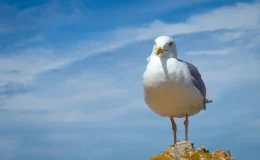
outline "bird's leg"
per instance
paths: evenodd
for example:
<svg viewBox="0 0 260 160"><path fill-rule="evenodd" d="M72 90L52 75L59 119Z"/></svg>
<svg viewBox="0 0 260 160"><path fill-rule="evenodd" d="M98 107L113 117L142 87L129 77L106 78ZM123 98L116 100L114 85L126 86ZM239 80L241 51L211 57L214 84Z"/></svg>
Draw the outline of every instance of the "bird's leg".
<svg viewBox="0 0 260 160"><path fill-rule="evenodd" d="M175 122L172 116L170 119L171 120L172 128L174 135L174 144L178 143L177 142L177 127Z"/></svg>
<svg viewBox="0 0 260 160"><path fill-rule="evenodd" d="M185 140L188 141L188 127L189 123L188 116L186 113L186 118L184 122L185 128Z"/></svg>

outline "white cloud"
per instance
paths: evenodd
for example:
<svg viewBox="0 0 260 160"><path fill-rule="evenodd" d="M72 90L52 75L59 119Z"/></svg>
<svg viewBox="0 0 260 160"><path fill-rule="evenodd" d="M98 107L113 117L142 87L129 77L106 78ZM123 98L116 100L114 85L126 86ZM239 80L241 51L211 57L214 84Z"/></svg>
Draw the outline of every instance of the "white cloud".
<svg viewBox="0 0 260 160"><path fill-rule="evenodd" d="M152 39L160 35L175 35L191 33L207 31L212 31L222 29L250 29L257 28L260 24L260 14L259 12L260 4L256 3L252 4L238 3L235 6L223 7L215 9L209 12L192 16L184 23L177 23L167 24L160 21L156 21L151 24L147 27L135 29L129 29L128 32L133 32L136 40L145 40Z"/></svg>
<svg viewBox="0 0 260 160"><path fill-rule="evenodd" d="M78 102L85 103L95 101L106 98L110 98L117 97L117 98L127 96L127 91L120 87L116 86L117 82L113 77L103 77L103 75L92 74L88 71L77 76L69 77L58 83L54 86L50 87L47 86L41 90L33 92L18 95L2 100L3 105L0 107L6 109L29 110L55 110L59 108L65 108L69 106L77 105ZM55 90L59 91L59 95L55 95L52 92ZM45 93L48 95L41 96Z"/></svg>
<svg viewBox="0 0 260 160"><path fill-rule="evenodd" d="M249 29L258 27L260 18L259 20L260 13L259 8L260 8L260 4L256 3L250 4L242 3L238 3L234 6L222 7L211 11L210 13L203 14L191 17L188 21L195 26L197 26L202 30L209 30L224 29L249 28Z"/></svg>
<svg viewBox="0 0 260 160"><path fill-rule="evenodd" d="M185 54L190 55L197 55L195 56L202 55L207 55L211 56L214 55L212 56L216 55L220 55L222 56L231 54L237 51L236 50L235 48L224 48L226 49L216 50L209 50L193 51L189 51Z"/></svg>
<svg viewBox="0 0 260 160"><path fill-rule="evenodd" d="M222 61L226 64L219 64L212 62L208 65L222 65L226 67L217 67L213 70L208 71L206 72L202 72L204 78L208 85L208 89L209 97L216 98L223 98L222 94L226 91L230 91L235 88L242 85L248 85L253 84L259 81L260 79L260 74L258 74L258 68L260 68L260 60L249 60L242 61L244 60L237 61L237 64L231 62L227 60L228 61ZM206 67L208 66L203 66Z"/></svg>
<svg viewBox="0 0 260 160"><path fill-rule="evenodd" d="M127 86L127 82L124 86L119 87L123 79L117 80L113 77L118 73L112 71L112 75L106 74L97 74L85 70L85 72L78 75L63 79L54 85L44 84L35 84L42 89L28 93L7 97L0 95L1 113L1 119L5 121L1 126L6 126L10 127L14 124L18 125L22 123L31 127L35 126L39 127L43 124L50 126L60 127L60 125L66 125L66 132L68 128L74 133L65 133L63 129L58 127L58 132L48 136L46 143L53 142L62 147L52 146L46 146L32 147L24 145L22 148L17 148L21 145L16 137L8 136L0 136L0 152L3 160L11 159L18 152L24 155L51 156L57 159L64 156L64 149L68 155L78 155L79 151L77 146L91 146L92 149L86 154L86 158L93 157L94 160L101 153L105 153L104 157L116 153L116 150L105 146L98 149L92 146L103 142L95 142L89 134L89 130L84 130L84 128L77 128L75 124L94 125L106 125L108 129L110 126L111 133L105 133L103 139L118 139L127 141L138 140L145 143L148 138L145 139L142 135L135 132L130 134L128 131L112 131L111 128L119 127L139 128L136 126L146 127L150 129L157 127L163 130L166 136L172 137L169 120L160 117L153 113L145 104L142 97L140 97L141 84L141 80L133 83L137 84L139 90ZM247 30L254 28L255 19L247 20L250 24L243 22L232 24L230 28L221 24L211 24L210 17L205 16L206 13L194 16L202 18L190 18L185 23L175 24L167 24L157 21L147 27L117 30L112 33L107 33L107 35L113 35L110 40L99 40L93 44L83 41L66 49L57 51L50 49L28 49L18 54L20 56L0 57L0 87L10 82L26 84L38 83L33 80L38 75L56 69L61 69L66 66L79 60L123 47L131 43L152 39L162 32L168 35L184 34L221 29L226 29L237 30L237 28L248 29L245 31L235 31L225 32L223 37L217 34L213 36L213 40L205 44L215 43L218 48L217 41L224 42L232 42L239 39L241 43L224 47L220 49L204 48L203 46L196 51L188 51L186 52L200 70L203 78L207 85L209 98L212 98L218 104L223 103L223 100L228 101L228 96L224 91L231 91L240 86L258 83L260 79L260 74L258 74L260 66L259 58L253 56L249 51L259 45L259 37L250 40ZM207 13L216 19L218 14L225 17L221 12L226 12L226 14L234 14L240 10L244 14L249 14L251 9L255 13L255 4L250 5L246 4L238 4L238 5L215 10ZM113 64L124 68L129 74L123 78L132 78L126 81L136 80L132 77L141 77L138 72L143 64L137 62L133 62L130 56L129 59ZM203 122L198 117L197 121L193 121L194 127L203 128L214 125L221 127L220 123L216 123L215 119L211 117L210 122ZM253 111L249 108L243 108L239 110L232 111L233 118L232 117L222 122L232 125L235 123L234 117L238 118L247 111ZM115 105L102 101L109 98L109 102L123 101ZM180 131L181 137L183 125L179 125ZM81 132L71 129L70 127L80 129ZM259 134L250 134L257 139ZM203 115L209 116L210 109ZM128 94L132 88L135 94ZM99 100L102 106L91 102L97 102ZM127 127L125 125L122 120L127 120ZM64 52L63 56L58 56L60 52ZM108 71L103 69L102 73L106 73ZM203 22L207 22L203 29ZM77 147L70 147L75 143ZM243 18L238 12L238 17ZM189 39L184 39L190 44ZM191 136L196 138L196 133ZM87 137L82 142L82 137ZM40 137L43 142L45 137ZM62 146L61 142L67 144ZM222 108L231 106L225 105ZM99 137L97 134L92 137ZM179 124L183 124L182 119ZM129 99L124 100L125 96ZM247 21L242 18L241 21ZM232 11L228 11L230 7ZM259 124L258 120L255 124ZM70 146L68 150L66 146Z"/></svg>
<svg viewBox="0 0 260 160"><path fill-rule="evenodd" d="M87 122L102 122L112 120L126 114L129 109L131 109L131 104L123 107L116 105L112 107L110 103L104 104L100 101L105 101L106 99L112 102L124 102L120 99L126 99L128 95L128 90L118 86L119 82L110 75L106 77L104 74L100 75L91 73L87 71L77 76L69 77L50 87L47 86L40 90L8 97L1 99L1 109L7 111L19 113L11 119L7 119L8 122L13 123L21 122L32 123L61 123L68 122L66 123ZM25 115L25 111L27 111Z"/></svg>
<svg viewBox="0 0 260 160"><path fill-rule="evenodd" d="M152 24L147 28L121 29L112 33L114 36L109 45L109 43L103 48L99 46L100 42L90 44L84 41L79 43L72 48L64 51L63 57L53 56L56 54L53 50L41 49L28 49L22 52L19 56L9 57L1 57L0 62L3 66L0 70L0 86L10 82L26 84L33 83L34 78L39 74L54 69L61 68L84 58L113 50L119 48L136 41L151 39L162 31L166 31L166 35L172 35L228 28L250 28L254 27L257 15L253 14L249 25L244 22L229 26L219 24L217 28L208 24L204 27L201 27L203 21L209 22L212 15L215 19L228 17L223 16L223 12L235 14L236 12L240 18L240 10L245 15L245 11L254 10L258 4L238 4L235 6L221 8L201 15L194 16L185 23L175 24L166 24L158 21ZM124 115L131 110L140 109L139 107L144 104L142 99L137 99L124 106L115 106L108 110L104 110L96 108L96 112L83 112L77 109L71 109L70 106L75 106L79 103L85 103L87 106L91 101L95 101L106 98L120 98L127 95L127 89L115 87L119 83L109 76L104 79L105 75L98 77L89 73L85 73L89 76L82 76L66 79L58 85L51 89L47 87L41 94L37 93L29 93L15 96L8 98L2 98L1 102L4 109L9 110L40 110L47 111L39 115L37 114L21 114L12 120L17 121L23 120L26 121L36 120L32 122L102 122L120 117ZM240 48L233 47L216 50L204 50L192 52L188 50L187 54L192 55L225 55L225 59L221 61L218 59L210 61L196 61L208 86L209 98L217 98L224 91L229 88L238 84L243 84L249 80L254 81L260 80L258 74L249 74L248 69L252 71L257 72L256 68L259 68L259 61L250 59L244 61L240 53L241 58L237 59L230 58L232 52L240 50ZM51 94L53 90L57 90L62 94L54 98L47 97L43 98L42 94ZM237 74L237 70L241 71L241 74ZM241 34L241 38L247 34ZM129 63L125 67L129 67ZM103 117L102 119L96 117ZM96 50L93 48L99 48ZM98 84L102 84L100 87Z"/></svg>
<svg viewBox="0 0 260 160"><path fill-rule="evenodd" d="M63 51L56 51L52 49L40 48L28 48L26 49L15 53L15 56L0 57L0 62L1 66L0 71L0 87L10 82L19 83L24 85L33 83L34 78L39 74L42 73L50 71L55 69L59 69L78 60L80 56L76 57L74 57L65 53L64 52L65 56L60 57L55 55ZM72 53L77 51L69 51L69 53Z"/></svg>
<svg viewBox="0 0 260 160"><path fill-rule="evenodd" d="M239 31L227 31L229 32L225 32L222 34L217 33L212 35L212 38L215 39L219 40L220 41L226 42L234 40L239 39L245 35L246 33L247 32Z"/></svg>
<svg viewBox="0 0 260 160"><path fill-rule="evenodd" d="M19 54L18 56L0 57L0 62L1 66L0 71L0 86L2 86L10 82L25 84L28 84L32 82L34 78L34 76L40 73L51 69L58 68L66 63L66 60L62 61L49 56L49 55L53 54L51 50L49 50L41 48L34 48L32 49L27 49L20 53Z"/></svg>
<svg viewBox="0 0 260 160"><path fill-rule="evenodd" d="M218 99L223 98L225 94L224 93L232 90L240 86L250 86L256 83L260 80L260 74L258 74L258 68L260 68L260 60L256 56L256 52L246 47L247 43L247 39L244 39L243 44L244 42L244 46L237 44L232 46L232 50L229 48L224 48L221 50L225 53L225 51L230 52L224 56L219 56L215 57L209 56L205 57L205 53L213 53L216 55L220 55L218 50L200 51L196 52L189 51L190 55L202 55L200 56L189 56L193 64L197 66L201 73L203 79L206 84L207 88L208 98Z"/></svg>
<svg viewBox="0 0 260 160"><path fill-rule="evenodd" d="M53 58L57 51L42 49L36 49L26 50L23 52L23 56L1 57L0 62L5 67L0 69L0 85L3 85L9 82L13 82L26 84L31 83L36 75L42 72L62 67L93 55L99 54L120 48L134 42L145 40L149 40L163 34L172 36L175 35L199 32L208 31L212 31L220 29L239 29L237 28L248 29L259 27L259 17L260 19L259 9L260 3L245 4L247 3L239 3L233 6L218 8L208 12L190 17L185 23L177 23L167 24L160 21L155 21L146 27L140 28L128 28L116 30L110 33L105 33L109 37L113 37L103 41L107 43L103 43L99 40L93 43L83 41L75 45L71 48L68 48L57 52L64 52L62 57L56 56ZM13 70L18 70L20 74L12 74ZM99 44L105 44L101 48ZM26 12L21 15L27 14Z"/></svg>
<svg viewBox="0 0 260 160"><path fill-rule="evenodd" d="M72 2L70 5L66 5L62 3L58 3L58 1L50 1L50 2L40 5L38 5L30 7L23 9L22 10L16 7L16 5L3 4L2 6L0 3L0 17L2 22L2 28L7 28L9 29L4 32L12 32L28 30L37 28L41 28L51 26L56 26L63 25L69 23L75 22L80 19L86 18L85 15L82 10L79 9L80 7L72 5ZM0 32L1 34L1 29Z"/></svg>

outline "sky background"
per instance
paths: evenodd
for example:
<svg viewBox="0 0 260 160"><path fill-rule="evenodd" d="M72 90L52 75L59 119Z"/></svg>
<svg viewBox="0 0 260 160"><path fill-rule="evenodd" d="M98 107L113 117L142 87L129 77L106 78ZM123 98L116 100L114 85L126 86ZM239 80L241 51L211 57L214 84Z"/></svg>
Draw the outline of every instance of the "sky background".
<svg viewBox="0 0 260 160"><path fill-rule="evenodd" d="M190 118L189 139L195 143L195 147L205 145L212 151L218 148L229 149L234 159L255 159L259 157L260 139L260 108L259 104L260 92L260 1L210 0L192 0L188 1L178 0L133 0L111 1L101 0L97 1L91 0L82 1L64 0L44 0L32 1L11 0L0 2L0 150L1 160L110 160L120 159L129 160L147 159L163 151L173 142L173 136L169 119L158 116L149 109L143 99L142 76L147 63L146 59L151 53L154 39L161 35L167 35L175 38L179 58L191 62L197 66L207 87L208 98L213 99L213 103L209 104L206 110ZM184 140L184 119L177 119L178 133L178 140Z"/></svg>

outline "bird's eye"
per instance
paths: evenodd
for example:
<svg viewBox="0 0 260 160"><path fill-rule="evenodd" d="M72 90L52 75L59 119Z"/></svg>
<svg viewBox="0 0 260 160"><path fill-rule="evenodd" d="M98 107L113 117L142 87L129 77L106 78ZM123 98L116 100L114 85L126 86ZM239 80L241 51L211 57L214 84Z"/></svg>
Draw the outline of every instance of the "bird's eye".
<svg viewBox="0 0 260 160"><path fill-rule="evenodd" d="M157 46L157 44L158 43L154 42L154 45Z"/></svg>
<svg viewBox="0 0 260 160"><path fill-rule="evenodd" d="M168 45L171 46L172 46L173 42L169 42Z"/></svg>

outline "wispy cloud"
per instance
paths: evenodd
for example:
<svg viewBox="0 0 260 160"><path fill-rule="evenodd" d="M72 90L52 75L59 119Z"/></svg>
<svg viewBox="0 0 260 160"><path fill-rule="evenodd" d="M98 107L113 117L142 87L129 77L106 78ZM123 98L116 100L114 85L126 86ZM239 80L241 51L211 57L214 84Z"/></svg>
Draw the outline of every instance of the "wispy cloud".
<svg viewBox="0 0 260 160"><path fill-rule="evenodd" d="M5 109L26 109L31 110L35 109L40 110L54 110L60 107L65 108L68 106L73 106L78 102L85 103L102 99L115 97L119 98L125 96L126 92L122 89L120 87L116 87L116 80L112 77L104 77L100 75L94 74L87 73L82 75L70 77L65 79L59 83L55 83L56 85L50 88L49 87L45 87L37 91L33 91L33 92L15 96L16 97L10 97L5 104ZM57 90L62 92L54 97L50 96L56 93L55 92L45 98L39 97L36 95L40 92L52 92L53 90Z"/></svg>
<svg viewBox="0 0 260 160"><path fill-rule="evenodd" d="M175 35L207 31L212 31L222 29L246 29L257 28L259 24L259 10L260 5L258 3L252 4L238 3L234 6L224 7L212 10L212 11L190 17L185 23L176 23L170 24L164 23L160 21L156 21L151 24L147 27L137 29L136 32L130 29L129 32L134 32L136 36L136 40L144 40L151 39L159 35Z"/></svg>
<svg viewBox="0 0 260 160"><path fill-rule="evenodd" d="M216 99L222 97L221 94L225 92L230 91L240 85L244 86L247 85L253 84L259 81L260 79L260 75L257 73L260 66L260 61L258 60L247 60L239 59L241 60L235 62L231 60L221 61L223 62L212 61L207 65L220 65L214 69L207 72L202 72L204 78L207 83L209 96ZM203 66L206 67L208 66Z"/></svg>
<svg viewBox="0 0 260 160"><path fill-rule="evenodd" d="M0 62L2 66L0 70L0 85L2 85L6 84L10 82L25 84L31 83L32 82L35 75L46 70L47 69L56 68L58 67L60 62L56 63L54 59L50 59L50 57L46 58L43 56L52 54L52 51L41 48L36 48L38 49L27 49L22 52L18 53L20 54L16 56L0 57Z"/></svg>
<svg viewBox="0 0 260 160"><path fill-rule="evenodd" d="M166 138L157 142L144 152L126 157L132 159L149 156L167 145L172 138L172 134L169 120L158 116L151 111L144 102L141 77L147 63L145 59L153 47L151 41L160 34L175 36L180 58L191 62L198 67L207 86L208 98L213 99L213 103L208 106L206 112L202 112L197 116L191 117L191 139L196 142L208 144L212 144L211 147L219 147L207 140L215 133L221 138L239 131L239 125L237 121L244 121L243 126L247 123L246 117L257 117L257 98L258 94L256 86L260 79L258 72L260 66L259 55L259 3L238 3L197 13L189 12L189 17L175 22L168 18L167 22L160 20L150 20L151 23L133 24L129 27L118 26L115 28L92 34L79 32L88 36L76 37L72 36L67 45L59 44L55 46L53 38L62 34L50 36L45 33L61 27L62 33L71 34L61 26L72 24L77 27L78 22L86 28L80 18L86 18L86 12L77 4L73 7L66 8L65 3L60 6L55 1L42 6L32 7L20 11L17 7L8 5L4 7L13 18L0 17L0 19L8 22L1 27L11 29L1 35L12 34L20 31L25 32L26 40L22 37L14 42L7 50L0 53L0 117L1 121L0 126L4 132L14 136L0 135L0 152L7 160L18 154L17 158L28 159L29 155L36 159L40 157L48 159L62 159L66 158L87 159L121 159L120 154L125 155L125 150L138 150L149 144L151 140L160 138L163 133ZM149 13L158 7L168 12L174 7L193 5L193 1L176 3L169 5L165 4L151 5L138 13ZM180 133L178 137L183 138L183 125L178 125ZM228 126L232 132L220 131ZM45 41L43 46L33 44ZM183 124L182 120L178 119L177 124ZM245 130L242 135L238 138L245 138ZM137 2L133 4L133 7L143 2ZM223 140L221 146L229 143ZM248 125L248 130L252 130L252 126ZM116 146L121 146L126 144L124 149ZM100 152L107 153L101 156ZM161 14L159 10L155 14ZM224 119L218 117L229 117ZM256 126L259 121L255 121ZM250 134L256 138L255 134ZM199 4L203 1L194 3ZM31 23L35 20L35 24ZM238 154L238 150L234 154Z"/></svg>
<svg viewBox="0 0 260 160"><path fill-rule="evenodd" d="M214 55L218 55L222 56L234 53L235 51L236 53L236 49L234 48L224 48L226 49L216 50L210 50L194 51L190 51L185 54L190 55L198 55L196 56L201 55L212 55L210 56Z"/></svg>
<svg viewBox="0 0 260 160"><path fill-rule="evenodd" d="M141 28L129 28L119 29L109 33L105 33L107 36L112 38L101 40L95 40L96 42L83 41L73 45L73 48L67 48L60 51L49 49L35 49L25 50L23 54L31 56L36 55L42 55L42 57L33 58L31 57L21 57L19 56L15 57L2 57L0 60L1 64L5 64L5 68L1 68L1 80L0 84L7 84L9 81L21 83L31 83L36 74L50 70L60 68L91 56L96 55L114 50L135 42L152 39L159 35L165 34L166 35L176 35L207 31L212 31L222 29L249 29L258 27L259 23L259 11L258 9L260 5L256 3L251 4L239 3L234 6L224 7L216 9L212 11L190 17L185 23L176 23L168 24L157 20L145 27ZM58 54L55 52L63 52L62 57L56 56L54 59L51 55ZM20 74L14 74L9 72L13 70L18 70ZM21 15L27 15L27 11ZM101 47L98 44L106 44ZM220 53L226 52L225 50Z"/></svg>
<svg viewBox="0 0 260 160"><path fill-rule="evenodd" d="M238 31L234 30L236 31L229 31L222 34L216 33L218 34L213 34L212 36L213 38L218 40L221 41L226 42L234 40L239 39L242 37L243 37L244 33L245 35L246 33L242 31Z"/></svg>
<svg viewBox="0 0 260 160"><path fill-rule="evenodd" d="M4 4L0 5L0 7L2 10L1 12L5 14L1 14L0 18L2 22L4 22L1 27L8 28L9 33L10 32L15 32L21 30L35 29L35 28L39 29L43 29L45 27L65 25L71 22L75 22L80 19L86 16L82 13L84 12L78 8L71 8L69 7L74 7L72 4L68 5L60 3L57 2L59 1L50 1L47 3L42 5L30 7L22 10L19 10L14 4L14 6L6 4ZM70 8L69 11L65 9Z"/></svg>
<svg viewBox="0 0 260 160"><path fill-rule="evenodd" d="M44 38L44 36L39 34L37 35L36 35L27 39L23 40L19 42L19 41L14 44L16 47L22 47L23 46L32 44L36 42L42 41Z"/></svg>
<svg viewBox="0 0 260 160"><path fill-rule="evenodd" d="M252 15L252 20L246 20L252 23L241 22L235 25L231 24L230 25L217 22L213 25L207 25L204 29L202 21L208 22L218 18L222 19L229 18L224 13L234 14L238 17L243 17L245 13L250 10L255 10L259 4L237 4L237 5L218 9L199 15L191 17L186 23L176 24L166 24L158 21L154 23L147 28L121 29L115 31L111 33L105 33L108 35L112 34L113 39L108 43L97 42L90 43L82 41L75 45L74 48L65 49L62 57L56 54L57 51L39 48L33 49L28 49L20 53L20 56L10 57L2 57L0 61L3 66L0 70L1 76L0 85L4 86L10 82L26 85L33 84L37 75L57 69L61 69L66 66L91 56L109 52L134 42L139 42L150 39L159 34L159 31L166 31L166 35L172 35L221 29L254 28L257 22L255 12L250 12ZM126 88L107 87L110 86L116 86L116 81L97 77L93 79L85 76L73 78L67 79L50 90L58 90L64 93L71 93L66 95L62 95L58 98L53 99L49 97L43 98L32 92L4 99L4 104L2 108L8 109L29 110L47 110L43 120L60 122L63 121L73 122L84 121L99 121L96 117L102 115L109 119L107 111L95 113L91 112L87 118L83 118L86 114L79 110L70 111L66 110L62 111L57 111L58 108L75 105L79 102L86 103L100 99L124 96L128 94L125 92ZM238 83L247 81L245 77L250 76L245 74L239 75L235 74L238 69L248 73L246 70L250 68L254 69L258 67L258 61L247 61L243 64L243 58L239 59L239 66L228 64L233 63L232 58L228 57L224 61L215 60L204 62L196 62L196 65L200 68L209 87L209 96L216 97L225 90L225 86L229 86L236 79ZM217 50L211 50L191 51L185 52L189 55L221 55L225 56L233 54L241 49L235 47L230 47ZM130 108L126 106L122 107L110 109L111 115L116 115L120 116L125 114ZM221 83L223 87L214 87L216 83ZM256 75L250 78L256 81L259 77ZM216 66L210 70L203 68L209 68L206 66L212 66ZM88 84L88 86L93 86L97 88L84 87L84 84ZM226 78L233 75L232 81ZM105 44L105 47L97 47L101 44ZM136 105L138 106L142 103L138 101ZM133 32L141 34L129 34ZM223 66L227 67L224 71ZM107 90L103 91L104 87ZM130 39L126 35L129 35ZM132 66L126 66L127 68ZM107 40L102 40L107 42Z"/></svg>
<svg viewBox="0 0 260 160"><path fill-rule="evenodd" d="M257 46L255 45L259 41L256 39L252 40L250 34L251 36L251 30L241 35L239 39L234 39L223 45L219 39L215 38L213 39L211 38L212 34L208 32L208 36L204 37L204 41L198 46L195 48L205 48L203 47L209 40L210 44L215 44L211 46L211 50L193 50L189 48L185 53L184 57L189 59L198 67L201 72L203 78L207 85L208 95L214 99L221 99L224 93L231 91L239 86L250 86L258 82L260 78L260 75L257 70L260 66L260 62L257 56ZM220 31L218 34L220 36L224 34ZM246 47L249 45L254 46L253 48ZM254 30L252 33L256 33ZM218 33L213 33L216 35Z"/></svg>

